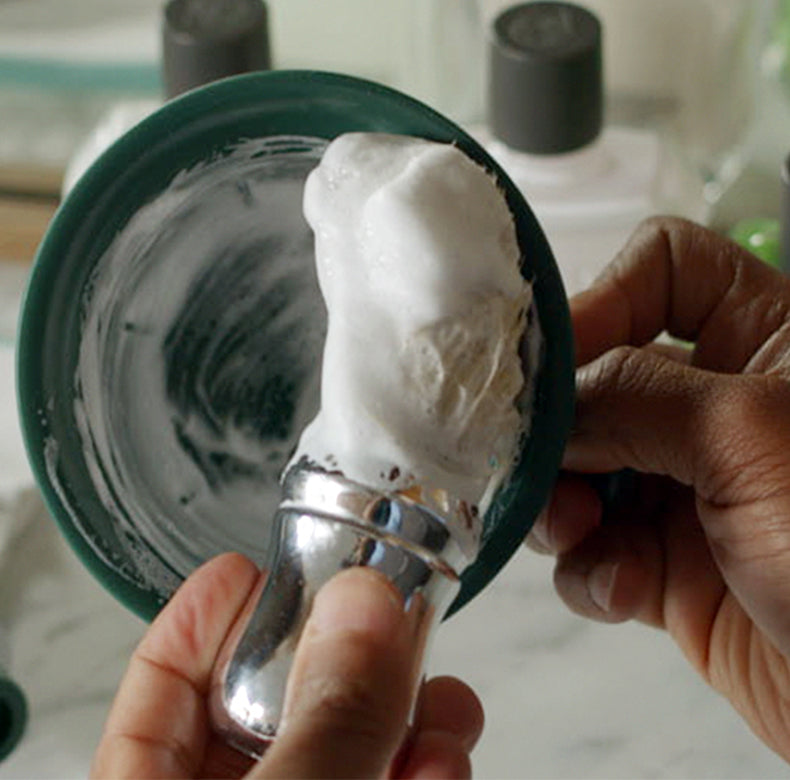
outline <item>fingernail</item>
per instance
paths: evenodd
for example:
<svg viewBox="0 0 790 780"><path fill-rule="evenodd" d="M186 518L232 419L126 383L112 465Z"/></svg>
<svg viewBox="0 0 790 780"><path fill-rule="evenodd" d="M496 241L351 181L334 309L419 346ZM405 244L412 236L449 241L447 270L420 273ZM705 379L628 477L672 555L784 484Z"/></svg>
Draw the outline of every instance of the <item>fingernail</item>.
<svg viewBox="0 0 790 780"><path fill-rule="evenodd" d="M394 636L404 620L404 606L399 594L380 574L362 567L355 567L338 574L321 589L316 596L306 629L312 635L325 637L329 635L353 632L384 640Z"/></svg>
<svg viewBox="0 0 790 780"><path fill-rule="evenodd" d="M529 532L525 540L527 545L536 552L546 554L551 552L548 530L548 505L541 512Z"/></svg>
<svg viewBox="0 0 790 780"><path fill-rule="evenodd" d="M604 612L608 613L611 609L614 590L618 571L621 564L614 562L605 562L599 564L592 569L587 578L587 588L591 599L596 606Z"/></svg>

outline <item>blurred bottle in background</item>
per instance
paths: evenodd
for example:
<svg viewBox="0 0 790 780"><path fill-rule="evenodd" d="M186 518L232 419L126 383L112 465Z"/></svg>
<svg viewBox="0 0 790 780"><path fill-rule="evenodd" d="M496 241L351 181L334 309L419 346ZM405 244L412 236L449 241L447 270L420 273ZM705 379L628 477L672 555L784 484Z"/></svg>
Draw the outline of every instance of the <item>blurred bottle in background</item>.
<svg viewBox="0 0 790 780"><path fill-rule="evenodd" d="M483 95L483 35L477 0L348 0L275 0L248 2L241 0L173 0L165 5L165 32L161 54L165 100L184 90L173 88L174 57L182 62L193 57L192 79L183 83L190 88L233 73L270 67L327 70L353 74L389 85L415 96L461 124L481 120ZM102 149L160 105L161 99L127 100L111 107L71 158L63 181L65 194ZM268 9L263 21L268 31L261 46L266 49L265 61L245 56L255 50L239 44L240 36L233 37L234 56L209 45L218 25L197 29L198 18L224 17L253 5ZM257 21L253 33L245 32L246 37L260 36ZM244 62L235 62L240 49L245 52Z"/></svg>
<svg viewBox="0 0 790 780"><path fill-rule="evenodd" d="M100 132L107 142L158 106L166 95L159 82L162 59L161 18L164 0L27 0L0 5L0 184L16 187L16 169L24 168L23 189L46 172L48 190L58 189L65 165L72 160L78 148L87 146L86 135ZM459 122L480 121L482 106L482 29L476 0L281 0L267 0L272 67L339 71L375 80L413 94Z"/></svg>
<svg viewBox="0 0 790 780"><path fill-rule="evenodd" d="M745 163L755 112L755 81L768 17L779 0L577 0L601 19L604 29L604 130L614 125L653 132L660 140L663 197L677 212L707 220ZM116 101L137 88L147 93L162 61L159 29L162 1L152 0L28 0L18 3L0 3L0 106L5 120L0 132L0 168L24 157L53 166L72 150L80 122L95 125L96 110L114 95ZM377 80L414 95L469 128L484 120L487 38L493 17L513 0L268 0L272 66L335 70ZM675 166L665 164L665 158L680 162ZM77 89L84 75L84 91Z"/></svg>
<svg viewBox="0 0 790 780"><path fill-rule="evenodd" d="M160 63L163 98L143 98L122 101L112 105L73 153L63 174L62 195L66 195L99 155L118 138L158 108L162 103L187 91L225 77L271 68L267 5L261 0L167 0L161 8L161 48Z"/></svg>
<svg viewBox="0 0 790 780"><path fill-rule="evenodd" d="M660 149L658 138L652 131L604 124L603 40L606 33L597 16L581 6L563 2L530 2L509 7L493 19L489 36L487 126L475 133L522 191L547 235L569 295L586 288L623 245L639 221L656 212Z"/></svg>
<svg viewBox="0 0 790 780"><path fill-rule="evenodd" d="M738 178L753 150L751 143L760 92L760 60L767 41L774 4L771 0L585 0L572 3L530 2L516 5L498 0L479 0L480 16L488 32L491 55L488 65L488 127L475 131L522 190L548 235L569 293L585 288L616 253L639 221L650 214L670 213L712 225L723 196ZM585 63L564 64L572 69L566 79L546 64L563 54L546 50L553 37L558 48L590 46L577 36L588 13L600 21L602 29L601 95L592 89L595 58L590 50ZM542 128L558 139L557 147L541 149L530 136L544 125L564 91L566 106L555 114L573 127L591 126L590 94L602 103L599 132L589 132L583 143L564 143L570 131L559 124ZM588 78L586 93L576 94L579 79ZM503 69L512 69L504 88L501 83ZM524 77L521 98L513 81ZM517 77L515 64L520 57L522 72Z"/></svg>
<svg viewBox="0 0 790 780"><path fill-rule="evenodd" d="M323 0L269 0L274 60L277 68L310 68L343 72L375 80L406 92L460 123L479 122L483 112L484 38L481 9L476 0Z"/></svg>
<svg viewBox="0 0 790 780"><path fill-rule="evenodd" d="M708 220L719 199L741 172L748 156L759 91L760 59L768 38L774 4L773 0L581 0L580 4L600 17L604 28L604 69L606 124L646 129L655 132L661 140L663 154L681 163L668 178L662 183L664 201L677 204L687 216ZM480 0L482 18L489 20L508 3L497 0Z"/></svg>

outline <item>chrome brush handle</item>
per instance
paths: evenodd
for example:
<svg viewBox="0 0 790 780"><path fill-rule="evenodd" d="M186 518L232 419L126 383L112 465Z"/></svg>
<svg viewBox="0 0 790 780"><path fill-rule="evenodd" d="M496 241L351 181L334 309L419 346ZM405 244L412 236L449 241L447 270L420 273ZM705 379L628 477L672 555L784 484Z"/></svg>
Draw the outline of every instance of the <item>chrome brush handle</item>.
<svg viewBox="0 0 790 780"><path fill-rule="evenodd" d="M282 501L275 516L276 552L269 576L255 608L225 646L211 692L210 711L215 731L231 744L251 756L260 757L269 741L275 737L282 712L286 683L298 642L318 589L336 573L351 566L370 566L385 575L401 592L407 604L418 593L425 605L424 619L428 633L445 612L460 587L458 574L468 562L446 522L436 513L404 496L377 492L333 474L298 464L285 477Z"/></svg>

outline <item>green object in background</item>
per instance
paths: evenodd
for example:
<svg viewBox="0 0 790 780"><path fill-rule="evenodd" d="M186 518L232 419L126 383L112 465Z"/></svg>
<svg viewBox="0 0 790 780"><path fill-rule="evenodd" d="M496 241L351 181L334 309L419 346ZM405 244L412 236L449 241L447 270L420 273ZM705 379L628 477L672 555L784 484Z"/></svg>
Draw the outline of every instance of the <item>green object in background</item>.
<svg viewBox="0 0 790 780"><path fill-rule="evenodd" d="M27 721L27 705L25 696L19 686L5 674L0 666L0 761L6 758L17 745L24 732Z"/></svg>
<svg viewBox="0 0 790 780"><path fill-rule="evenodd" d="M730 230L728 235L740 245L773 267L780 269L781 257L781 228L778 220L767 218L749 218L738 221Z"/></svg>

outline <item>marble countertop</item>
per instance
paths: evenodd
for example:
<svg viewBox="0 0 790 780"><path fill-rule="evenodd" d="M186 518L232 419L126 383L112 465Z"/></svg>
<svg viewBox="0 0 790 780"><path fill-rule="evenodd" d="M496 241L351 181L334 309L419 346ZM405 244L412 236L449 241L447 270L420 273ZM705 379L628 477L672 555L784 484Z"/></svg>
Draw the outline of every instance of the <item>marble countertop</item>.
<svg viewBox="0 0 790 780"><path fill-rule="evenodd" d="M494 585L441 629L432 656L432 671L457 674L474 685L486 707L487 729L473 757L476 776L486 778L765 778L789 776L788 767L758 741L725 702L698 680L664 634L637 625L601 626L568 614L552 591L550 562L524 550L514 559ZM29 698L30 722L22 743L0 767L0 778L85 778L113 693L144 626L95 583L65 545L49 518L40 511L18 540L0 573L0 612L10 633L13 673Z"/></svg>
<svg viewBox="0 0 790 780"><path fill-rule="evenodd" d="M431 672L457 674L475 687L487 711L487 729L473 757L476 776L483 778L763 778L790 776L788 766L758 741L725 702L697 678L665 634L637 625L596 625L568 613L552 589L551 561L523 548L486 591L440 629L432 655ZM0 476L0 508L23 488L30 519L0 559L0 626L9 649L11 672L29 697L30 717L26 733L15 751L0 766L0 778L85 778L114 692L144 625L102 589L76 559L45 512L27 471L13 405L12 349L0 345Z"/></svg>

